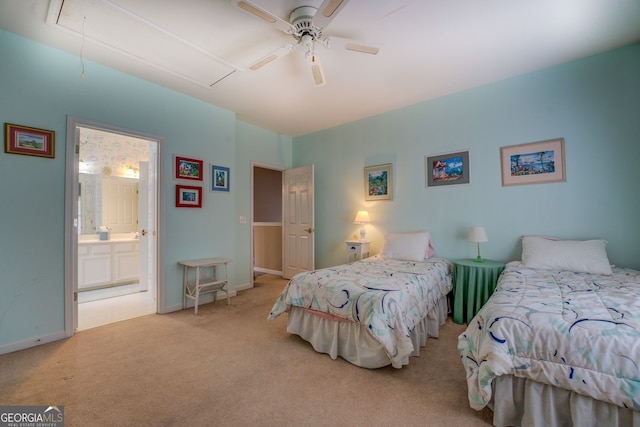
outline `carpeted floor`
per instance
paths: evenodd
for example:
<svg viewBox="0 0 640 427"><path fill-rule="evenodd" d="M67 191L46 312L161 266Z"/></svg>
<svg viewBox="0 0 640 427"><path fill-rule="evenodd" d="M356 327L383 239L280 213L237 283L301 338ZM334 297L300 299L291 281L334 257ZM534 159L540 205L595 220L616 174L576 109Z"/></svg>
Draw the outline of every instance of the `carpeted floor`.
<svg viewBox="0 0 640 427"><path fill-rule="evenodd" d="M374 370L358 368L341 359L332 360L327 355L316 353L308 343L286 332L286 315L267 322L267 315L286 281L262 278L255 288L239 292L228 307L225 300L200 306L197 317L191 309L165 315L151 315L80 332L70 339L0 356L0 405L65 405L65 427L82 426L482 426L491 425L492 412L487 409L477 412L469 408L466 392L465 374L456 349L457 336L465 328L449 321L442 327L440 339L430 339L418 358L412 358L409 365L399 370L390 367Z"/></svg>

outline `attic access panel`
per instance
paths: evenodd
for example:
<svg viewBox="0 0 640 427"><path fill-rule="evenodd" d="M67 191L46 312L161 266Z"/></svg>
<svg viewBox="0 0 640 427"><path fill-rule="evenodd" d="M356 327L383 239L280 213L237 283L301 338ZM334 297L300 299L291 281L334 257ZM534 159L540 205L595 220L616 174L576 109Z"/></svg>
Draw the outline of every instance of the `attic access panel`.
<svg viewBox="0 0 640 427"><path fill-rule="evenodd" d="M185 19L182 2L163 2L161 6L156 2L142 2L136 0L59 0L59 12L55 24L76 34L83 39L83 43L94 43L158 70L174 75L203 87L209 87L240 67L219 56L202 39L195 39L192 34L184 31L184 20L176 19L182 15Z"/></svg>

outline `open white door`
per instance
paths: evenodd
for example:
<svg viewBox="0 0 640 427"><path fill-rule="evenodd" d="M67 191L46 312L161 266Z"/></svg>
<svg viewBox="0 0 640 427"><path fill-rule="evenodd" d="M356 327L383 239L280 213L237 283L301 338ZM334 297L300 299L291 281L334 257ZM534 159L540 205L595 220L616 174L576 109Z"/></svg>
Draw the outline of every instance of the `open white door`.
<svg viewBox="0 0 640 427"><path fill-rule="evenodd" d="M314 236L314 169L313 165L284 170L283 197L283 276L288 279L301 272L315 269Z"/></svg>
<svg viewBox="0 0 640 427"><path fill-rule="evenodd" d="M148 291L156 298L155 292L155 288L156 279L155 275L156 267L157 240L156 225L156 190L155 185L156 179L155 164L156 152L154 144L150 144L150 162L139 162L139 183L138 200L139 212L138 219L139 247L140 252L139 263L139 277L141 290Z"/></svg>

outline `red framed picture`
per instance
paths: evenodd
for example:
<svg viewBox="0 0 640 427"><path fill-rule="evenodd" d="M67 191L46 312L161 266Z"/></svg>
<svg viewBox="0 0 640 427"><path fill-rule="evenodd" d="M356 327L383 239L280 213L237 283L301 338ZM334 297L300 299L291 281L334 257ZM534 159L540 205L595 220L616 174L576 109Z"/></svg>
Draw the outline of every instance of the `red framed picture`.
<svg viewBox="0 0 640 427"><path fill-rule="evenodd" d="M204 169L204 161L196 159L178 156L176 154L174 167L175 171L175 179L183 179L188 180L203 181Z"/></svg>
<svg viewBox="0 0 640 427"><path fill-rule="evenodd" d="M5 123L5 153L18 154L51 158L55 158L55 132L41 129L7 123Z"/></svg>
<svg viewBox="0 0 640 427"><path fill-rule="evenodd" d="M176 207L202 208L202 187L180 185L176 185Z"/></svg>

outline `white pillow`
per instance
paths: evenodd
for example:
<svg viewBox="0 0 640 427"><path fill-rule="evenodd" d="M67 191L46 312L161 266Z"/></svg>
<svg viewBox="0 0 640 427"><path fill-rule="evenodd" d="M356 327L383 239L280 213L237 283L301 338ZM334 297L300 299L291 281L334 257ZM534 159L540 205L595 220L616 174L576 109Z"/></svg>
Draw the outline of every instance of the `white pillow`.
<svg viewBox="0 0 640 427"><path fill-rule="evenodd" d="M388 233L385 237L385 241L381 253L382 257L393 259L404 260L421 261L429 257L433 254L433 247L431 244L431 236L427 230L422 232L404 233Z"/></svg>
<svg viewBox="0 0 640 427"><path fill-rule="evenodd" d="M522 263L530 268L553 270L561 270L608 275L612 274L611 266L607 257L606 248L607 241L603 239L582 241L562 240L553 240L543 237L523 236L522 241Z"/></svg>

